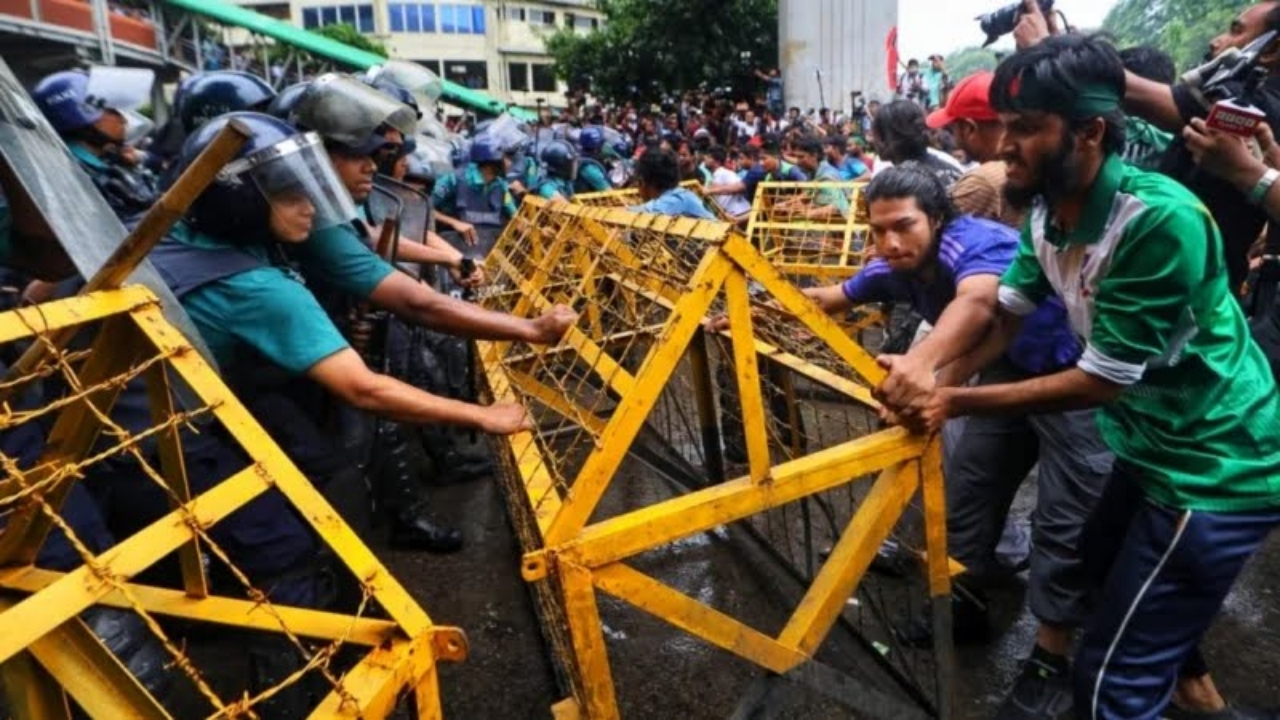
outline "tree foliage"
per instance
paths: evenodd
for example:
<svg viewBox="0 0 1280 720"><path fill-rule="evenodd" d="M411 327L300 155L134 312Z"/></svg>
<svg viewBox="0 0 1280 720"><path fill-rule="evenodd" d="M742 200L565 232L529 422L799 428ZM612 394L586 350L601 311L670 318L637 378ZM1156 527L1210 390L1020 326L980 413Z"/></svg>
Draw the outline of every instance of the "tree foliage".
<svg viewBox="0 0 1280 720"><path fill-rule="evenodd" d="M1137 45L1152 45L1170 54L1179 70L1185 70L1200 63L1207 51L1209 42L1228 28L1232 19L1257 0L1216 0L1209 2L1202 0L1119 0L1104 20L1103 29L1115 36L1118 46L1122 48Z"/></svg>
<svg viewBox="0 0 1280 720"><path fill-rule="evenodd" d="M996 53L990 49L978 47L970 47L954 52L945 59L948 74L953 81L958 81L969 75L982 70L994 70L998 62Z"/></svg>
<svg viewBox="0 0 1280 720"><path fill-rule="evenodd" d="M338 23L324 26L310 31L348 45L358 49L377 54L383 57L388 57L388 51L382 43L372 40L360 33L358 29L349 23Z"/></svg>
<svg viewBox="0 0 1280 720"><path fill-rule="evenodd" d="M566 27L545 39L548 53L556 60L557 72L573 88L585 88L606 100L655 99L699 87L732 87L737 95L759 86L752 70L777 66L778 28L777 0L599 0L599 6L606 18L603 28L584 35Z"/></svg>

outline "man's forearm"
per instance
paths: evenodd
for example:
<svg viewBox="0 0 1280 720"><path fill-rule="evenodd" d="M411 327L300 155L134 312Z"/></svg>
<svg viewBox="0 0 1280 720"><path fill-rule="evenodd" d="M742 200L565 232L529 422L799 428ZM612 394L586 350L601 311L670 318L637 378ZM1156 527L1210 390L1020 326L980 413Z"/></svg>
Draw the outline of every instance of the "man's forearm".
<svg viewBox="0 0 1280 720"><path fill-rule="evenodd" d="M995 320L980 343L969 351L943 367L938 377L938 384L946 386L960 385L1002 356L1009 348L1022 326L1022 318L1006 312L998 312Z"/></svg>
<svg viewBox="0 0 1280 720"><path fill-rule="evenodd" d="M443 245L430 242L432 238L429 234L426 244L402 238L397 246L396 260L404 262L438 265L454 268L459 267L462 256L457 250L440 240Z"/></svg>
<svg viewBox="0 0 1280 720"><path fill-rule="evenodd" d="M1088 374L1076 367L1062 372L1014 383L948 389L941 391L948 393L948 414L952 416L970 415L1029 414L1060 412L1096 407L1112 400L1119 395L1123 387Z"/></svg>
<svg viewBox="0 0 1280 720"><path fill-rule="evenodd" d="M375 288L370 298L373 303L388 310L407 322L454 335L483 340L518 341L536 341L537 328L533 321L486 310L472 303L451 297L399 273L393 273Z"/></svg>
<svg viewBox="0 0 1280 720"><path fill-rule="evenodd" d="M972 349L986 334L993 318L994 310L986 300L961 294L947 306L930 332L920 343L907 353L926 363L931 369L935 370L953 361Z"/></svg>
<svg viewBox="0 0 1280 720"><path fill-rule="evenodd" d="M1144 119L1167 132L1180 133L1185 123L1174 100L1172 86L1149 80L1126 71L1126 88L1124 101L1125 111Z"/></svg>

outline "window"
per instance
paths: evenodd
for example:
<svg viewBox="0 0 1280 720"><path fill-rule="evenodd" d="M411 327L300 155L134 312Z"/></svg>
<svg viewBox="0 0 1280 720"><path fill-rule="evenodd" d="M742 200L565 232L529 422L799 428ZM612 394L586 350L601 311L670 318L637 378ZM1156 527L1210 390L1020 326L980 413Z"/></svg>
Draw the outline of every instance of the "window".
<svg viewBox="0 0 1280 720"><path fill-rule="evenodd" d="M572 29L575 25L575 15L571 13L565 13L565 27Z"/></svg>
<svg viewBox="0 0 1280 720"><path fill-rule="evenodd" d="M554 65L550 64L534 64L532 67L532 80L533 90L537 92L556 92L557 86Z"/></svg>
<svg viewBox="0 0 1280 720"><path fill-rule="evenodd" d="M518 6L499 7L497 10L499 20L503 19L522 22L526 20L526 8Z"/></svg>
<svg viewBox="0 0 1280 720"><path fill-rule="evenodd" d="M436 60L416 60L416 62L429 70L439 76L441 71L440 61Z"/></svg>
<svg viewBox="0 0 1280 720"><path fill-rule="evenodd" d="M388 8L391 32L426 33L435 32L434 4L404 3L389 3Z"/></svg>
<svg viewBox="0 0 1280 720"><path fill-rule="evenodd" d="M445 79L455 82L471 89L484 89L488 88L487 73L487 64L483 61L453 61L445 60L443 66Z"/></svg>
<svg viewBox="0 0 1280 720"><path fill-rule="evenodd" d="M485 29L484 10L483 5L464 4L442 4L440 6L440 23L442 32L449 34L484 34Z"/></svg>
<svg viewBox="0 0 1280 720"><path fill-rule="evenodd" d="M544 25L551 26L555 24L555 13L551 11L532 9L531 8L528 12L528 20L531 24L538 25Z"/></svg>
<svg viewBox="0 0 1280 720"><path fill-rule="evenodd" d="M530 89L529 78L529 65L526 63L519 63L513 62L508 64L509 91L527 91Z"/></svg>
<svg viewBox="0 0 1280 720"><path fill-rule="evenodd" d="M347 5L303 8L303 27L309 29L342 23L351 25L361 32L372 33L375 29L372 3L371 4ZM391 22L395 23L395 14L393 13Z"/></svg>

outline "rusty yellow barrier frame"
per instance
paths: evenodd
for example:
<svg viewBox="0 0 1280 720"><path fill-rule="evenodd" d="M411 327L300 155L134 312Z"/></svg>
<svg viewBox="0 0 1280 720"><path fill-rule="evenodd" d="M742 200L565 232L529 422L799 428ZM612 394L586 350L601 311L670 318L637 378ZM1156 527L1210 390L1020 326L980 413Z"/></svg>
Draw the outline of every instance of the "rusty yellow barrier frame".
<svg viewBox="0 0 1280 720"><path fill-rule="evenodd" d="M140 286L91 294L0 314L0 343L47 336L72 327L100 327L78 377L90 388L80 402L41 408L55 420L43 455L31 472L8 475L0 484L0 505L9 500L8 523L0 532L0 673L12 711L20 718L68 718L68 696L95 718L165 718L169 716L77 616L95 604L133 610L146 619L156 615L367 647L370 651L336 683L333 692L313 711L312 718L384 718L407 692L415 698L419 718L441 717L436 663L465 659L466 637L459 629L436 625L279 448L179 332L164 320L156 298ZM161 420L160 454L164 480L179 498L187 498L165 516L69 573L45 571L31 565L77 473L100 436L122 383L114 378L137 376L147 380L154 418ZM197 547L213 551L203 531L272 487L279 490L385 612L385 620L273 605L260 596L252 600L211 596ZM169 375L186 384L249 457L251 465L200 495L190 498L176 430L181 421L169 403ZM176 550L183 565L184 590L137 585L129 579ZM242 702L217 704L215 716L230 717L253 712Z"/></svg>
<svg viewBox="0 0 1280 720"><path fill-rule="evenodd" d="M575 203L592 207L613 208L625 208L638 205L644 202L636 188L624 188L615 190L576 194L572 201ZM727 215L721 206L703 192L703 187L696 179L680 182L679 186L697 194L706 208L722 221L733 222L735 219Z"/></svg>
<svg viewBox="0 0 1280 720"><path fill-rule="evenodd" d="M866 186L864 182L763 182L758 185L747 227L747 239L789 278L811 278L823 283L840 282L853 275L871 255L869 229L866 222L862 193ZM839 208L831 205L839 198Z"/></svg>
<svg viewBox="0 0 1280 720"><path fill-rule="evenodd" d="M589 429L594 444L573 478L556 477L560 466L546 458L535 434L523 433L505 439L507 468L520 476L507 484L521 494L514 516L527 518L530 527L519 528L525 549L522 576L551 590L550 617L567 624L567 647L553 649L568 666L574 697L556 707L563 717L614 718L618 709L595 593L600 590L774 673L785 673L813 657L917 489L923 491L929 595L937 600L950 594L939 442L892 428L775 465L771 461L765 433L766 411L759 380L761 359L778 353L754 338L749 286L763 288L779 306L843 360L846 377L807 365L803 358L791 358L789 366L859 403L874 404L865 389L884 377L874 360L745 239L723 223L697 222L526 199L516 225L489 256L490 274L522 290L513 312L536 315L558 289L546 286L551 268L579 262L561 227L595 235L604 253L639 253L627 236L660 227L670 238L667 248L699 248L700 259L685 289L661 288L641 277L629 282L633 292L667 304L671 312L659 328L631 328L656 338L636 373L628 373L609 352L606 340L587 311L560 347L545 352L577 354L618 396L608 418L572 407L572 400L538 385L520 370L523 349L500 343L479 343L479 355L491 395L497 399L541 404ZM867 495L781 633L771 637L629 566L635 555L855 481L872 483ZM726 308L749 459L743 476L594 523L590 520L678 364L695 349L695 338L706 317L717 307ZM950 602L933 601L941 717L950 717ZM588 292L600 278L598 259L576 265L576 289ZM513 242L529 263L520 267ZM626 285L629 279L614 277L610 281Z"/></svg>

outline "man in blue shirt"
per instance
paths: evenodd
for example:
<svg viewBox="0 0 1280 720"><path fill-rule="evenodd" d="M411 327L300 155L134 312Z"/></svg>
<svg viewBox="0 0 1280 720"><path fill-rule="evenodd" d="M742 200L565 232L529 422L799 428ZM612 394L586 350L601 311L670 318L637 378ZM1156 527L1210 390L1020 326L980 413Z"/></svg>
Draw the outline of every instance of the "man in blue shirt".
<svg viewBox="0 0 1280 720"><path fill-rule="evenodd" d="M853 181L861 179L869 174L869 170L863 162L847 153L848 141L842 136L829 136L824 143L827 163L839 173L841 179L845 181Z"/></svg>
<svg viewBox="0 0 1280 720"><path fill-rule="evenodd" d="M848 197L839 189L825 188L814 192L804 194L785 202L792 205L807 218L813 220L834 220L841 217L848 217L850 206ZM795 142L794 149L798 167L806 173L811 175L814 182L843 182L843 178L838 170L824 160L822 143L815 137L804 137Z"/></svg>
<svg viewBox="0 0 1280 720"><path fill-rule="evenodd" d="M697 195L679 185L678 160L673 152L654 148L646 151L638 160L635 167L639 192L645 203L627 208L633 212L686 217L705 220L717 220L716 216L709 211Z"/></svg>
<svg viewBox="0 0 1280 720"><path fill-rule="evenodd" d="M945 430L949 552L967 567L971 584L998 573L993 554L1014 494L1033 466L1040 463L1028 593L1030 606L1040 623L1036 649L1023 675L1037 674L1037 662L1049 654L1063 656L1086 612L1086 583L1077 548L1082 528L1107 479L1112 459L1095 426L1092 410L1043 414L972 418ZM948 365L966 354L983 338L996 316L998 281L1014 259L1019 239L1015 230L991 221L957 215L940 180L924 169L900 166L883 172L867 187L871 232L878 256L842 285L804 290L828 313L842 312L864 302L907 301L934 329L905 355L878 358L890 373L876 393L889 407L909 406L921 390L943 382L962 383L968 378L950 378ZM1032 314L1002 361L982 372L978 382L987 383L1052 373L1072 365L1082 351L1067 323L1065 307L1052 296ZM985 634L985 612L957 604L957 631L974 638ZM1069 687L1056 685L1050 708L1070 703Z"/></svg>

